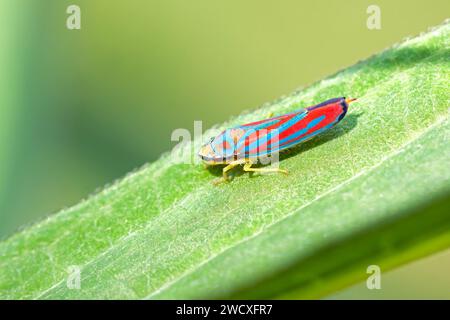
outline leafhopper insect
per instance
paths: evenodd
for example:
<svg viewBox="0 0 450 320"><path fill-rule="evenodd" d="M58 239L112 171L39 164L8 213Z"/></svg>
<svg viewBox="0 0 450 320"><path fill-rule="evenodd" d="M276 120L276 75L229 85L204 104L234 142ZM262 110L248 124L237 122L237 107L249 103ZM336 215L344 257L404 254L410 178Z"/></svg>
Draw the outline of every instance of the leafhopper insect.
<svg viewBox="0 0 450 320"><path fill-rule="evenodd" d="M262 157L266 157L293 147L308 140L321 133L333 127L345 117L350 103L356 99L342 97L331 99L316 105L290 113L250 123L227 129L211 139L200 148L199 155L207 165L214 165L225 164L223 171L223 182L228 180L228 171L239 165L243 165L243 171L264 172L278 172L287 174L286 170L278 168L256 168L252 167Z"/></svg>

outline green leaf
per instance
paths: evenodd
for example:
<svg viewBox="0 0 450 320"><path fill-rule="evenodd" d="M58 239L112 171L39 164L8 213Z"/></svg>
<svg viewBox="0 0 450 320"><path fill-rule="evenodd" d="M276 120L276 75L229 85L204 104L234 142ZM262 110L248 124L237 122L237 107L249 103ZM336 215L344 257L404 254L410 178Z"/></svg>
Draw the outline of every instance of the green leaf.
<svg viewBox="0 0 450 320"><path fill-rule="evenodd" d="M359 101L351 105L349 113L338 126L283 156L280 165L290 171L290 175L248 175L237 169L232 183L214 186L211 182L221 170L205 170L202 165L177 163L174 156L169 154L122 179L74 207L64 210L0 243L0 298L142 298L297 297L320 297L366 277L366 266L377 263L384 270L450 246L450 217L448 213L450 189L449 99L450 65L449 38L450 24L446 23L427 33L398 45L274 103L236 118L206 133L206 138L228 126L259 119L270 111L281 114L339 96L359 97ZM81 273L81 289L70 289L66 284L69 266L79 266ZM188 160L201 143L197 141L181 148L181 158Z"/></svg>

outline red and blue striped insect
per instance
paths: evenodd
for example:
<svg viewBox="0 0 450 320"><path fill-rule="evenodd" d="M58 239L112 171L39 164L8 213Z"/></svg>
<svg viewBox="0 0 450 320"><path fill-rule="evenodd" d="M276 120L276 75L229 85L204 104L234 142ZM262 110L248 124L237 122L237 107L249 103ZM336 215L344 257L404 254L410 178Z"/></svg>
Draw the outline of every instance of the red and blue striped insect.
<svg viewBox="0 0 450 320"><path fill-rule="evenodd" d="M264 172L278 172L287 174L287 171L279 168L253 168L252 165L256 164L261 157L266 157L293 147L308 140L321 133L333 127L343 119L347 112L349 103L357 99L341 97L328 100L319 104L287 114L227 129L212 139L200 148L199 155L207 165L227 164L223 169L223 180L228 180L227 172L238 165L243 165L243 171Z"/></svg>

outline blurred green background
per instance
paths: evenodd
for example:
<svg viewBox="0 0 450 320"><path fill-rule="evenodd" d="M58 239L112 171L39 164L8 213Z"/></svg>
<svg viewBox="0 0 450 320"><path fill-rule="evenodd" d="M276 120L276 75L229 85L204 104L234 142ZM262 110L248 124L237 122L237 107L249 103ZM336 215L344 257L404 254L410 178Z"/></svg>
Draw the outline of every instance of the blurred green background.
<svg viewBox="0 0 450 320"><path fill-rule="evenodd" d="M0 0L0 238L7 237L19 228L77 202L99 188L147 162L157 159L161 153L170 150L174 143L170 141L171 132L177 128L193 129L193 120L202 120L205 129L247 109L256 107L324 77L369 56L406 37L414 35L442 22L450 15L450 1L331 0L310 1L288 0L279 1L233 0L224 1L142 0L118 1L96 0ZM420 271L443 265L450 266L450 252L428 260L429 267L394 271L411 280L425 277ZM366 27L367 7L373 3L381 7L382 30L370 30ZM71 3L81 7L81 30L67 30L66 25L66 9ZM354 288L344 294L360 298L364 293ZM430 292L435 292L442 283L430 284ZM450 298L449 286L441 293ZM450 275L442 275L449 281Z"/></svg>

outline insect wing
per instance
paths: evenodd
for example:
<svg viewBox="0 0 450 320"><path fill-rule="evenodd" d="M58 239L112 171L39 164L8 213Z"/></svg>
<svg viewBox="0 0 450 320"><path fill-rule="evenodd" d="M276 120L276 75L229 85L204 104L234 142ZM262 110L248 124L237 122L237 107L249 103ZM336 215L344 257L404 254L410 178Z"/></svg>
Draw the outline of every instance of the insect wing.
<svg viewBox="0 0 450 320"><path fill-rule="evenodd" d="M239 156L243 156L251 158L267 155L273 152L279 152L279 141L280 133L286 130L305 117L308 113L306 109L303 109L296 112L291 113L263 120L242 125L236 128L246 131L241 136L236 145L236 154Z"/></svg>

